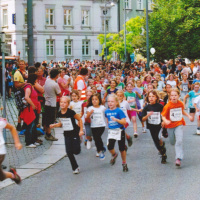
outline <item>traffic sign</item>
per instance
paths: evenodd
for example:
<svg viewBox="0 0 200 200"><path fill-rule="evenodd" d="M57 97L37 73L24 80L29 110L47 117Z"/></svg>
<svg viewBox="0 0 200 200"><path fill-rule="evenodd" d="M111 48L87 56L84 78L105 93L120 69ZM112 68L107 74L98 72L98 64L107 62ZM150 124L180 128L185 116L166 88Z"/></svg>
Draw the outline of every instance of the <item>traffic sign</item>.
<svg viewBox="0 0 200 200"><path fill-rule="evenodd" d="M2 43L2 49L1 47L2 52L3 52L10 55L11 53L11 44L8 44Z"/></svg>

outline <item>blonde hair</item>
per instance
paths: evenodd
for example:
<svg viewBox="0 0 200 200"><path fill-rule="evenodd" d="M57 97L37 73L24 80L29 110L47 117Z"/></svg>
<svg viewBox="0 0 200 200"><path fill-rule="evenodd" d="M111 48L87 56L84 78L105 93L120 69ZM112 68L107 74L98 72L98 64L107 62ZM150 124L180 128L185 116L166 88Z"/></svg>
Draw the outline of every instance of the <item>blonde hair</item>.
<svg viewBox="0 0 200 200"><path fill-rule="evenodd" d="M116 107L120 107L119 101L117 95L116 95L112 93L113 94L108 95L108 100L110 98L114 98L117 103Z"/></svg>
<svg viewBox="0 0 200 200"><path fill-rule="evenodd" d="M124 91L122 90L117 90L116 94L121 93L123 94L124 97Z"/></svg>
<svg viewBox="0 0 200 200"><path fill-rule="evenodd" d="M176 92L180 97L180 92L177 88L173 88L170 90L169 97L170 97L172 92Z"/></svg>
<svg viewBox="0 0 200 200"><path fill-rule="evenodd" d="M62 99L66 99L68 103L69 104L70 104L70 100L71 101L69 97L67 96L63 96L60 98L60 102Z"/></svg>

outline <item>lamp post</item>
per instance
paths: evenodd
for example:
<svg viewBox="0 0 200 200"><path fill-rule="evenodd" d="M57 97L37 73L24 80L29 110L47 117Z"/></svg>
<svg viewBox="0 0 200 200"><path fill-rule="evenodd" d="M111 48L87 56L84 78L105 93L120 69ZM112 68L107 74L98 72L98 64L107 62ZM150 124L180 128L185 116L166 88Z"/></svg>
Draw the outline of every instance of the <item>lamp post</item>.
<svg viewBox="0 0 200 200"><path fill-rule="evenodd" d="M111 7L115 5L113 1L109 2L106 2L106 0L105 1L105 4L103 12L104 16L104 41L105 47L104 54L105 60L107 60L107 56L106 41L106 19L107 9L107 5L110 5Z"/></svg>
<svg viewBox="0 0 200 200"><path fill-rule="evenodd" d="M146 44L147 58L146 70L149 71L149 64L150 60L149 51L149 33L148 18L148 0L146 0Z"/></svg>

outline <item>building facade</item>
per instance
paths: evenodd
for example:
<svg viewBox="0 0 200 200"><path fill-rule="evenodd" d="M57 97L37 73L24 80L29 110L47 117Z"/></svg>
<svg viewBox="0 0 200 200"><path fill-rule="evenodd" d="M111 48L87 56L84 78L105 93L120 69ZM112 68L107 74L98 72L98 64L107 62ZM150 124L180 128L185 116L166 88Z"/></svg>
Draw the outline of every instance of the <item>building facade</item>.
<svg viewBox="0 0 200 200"><path fill-rule="evenodd" d="M101 59L100 55L102 48L97 38L98 34L104 34L104 21L106 20L106 31L114 33L118 32L118 4L112 7L107 3L106 10L106 18L105 16L105 0L37 0L33 0L33 20L34 42L34 61L40 62L44 60L51 61L49 60L60 61L68 59L77 59L84 60ZM0 0L0 17L1 15L0 26L1 32L5 32L7 43L11 45L11 55L16 55L20 54L21 59L27 60L28 43L27 36L27 0Z"/></svg>

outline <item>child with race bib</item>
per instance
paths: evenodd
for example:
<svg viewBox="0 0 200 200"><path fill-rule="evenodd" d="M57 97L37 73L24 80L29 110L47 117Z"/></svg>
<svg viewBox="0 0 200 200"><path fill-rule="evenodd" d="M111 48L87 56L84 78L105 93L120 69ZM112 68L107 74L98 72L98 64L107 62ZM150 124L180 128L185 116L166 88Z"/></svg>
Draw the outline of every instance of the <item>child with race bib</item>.
<svg viewBox="0 0 200 200"><path fill-rule="evenodd" d="M167 128L170 141L170 142L173 146L175 143L175 154L176 154L175 158L176 160L175 165L177 166L181 166L181 161L183 158L183 126L186 125L183 115L187 116L190 120L191 121L193 120L192 116L185 112L184 107L184 103L179 100L180 96L180 93L178 89L176 88L172 88L169 94L169 97L170 101L165 105L161 114L162 116L162 118L166 128Z"/></svg>
<svg viewBox="0 0 200 200"><path fill-rule="evenodd" d="M118 153L117 154L114 148L115 144L116 141L118 141L118 143L119 149L121 153L123 172L127 172L128 170L127 164L126 161L125 140L125 130L124 126L126 125L126 116L123 111L119 108L119 102L117 96L114 94L112 94L108 96L108 106L109 108L105 111L105 115L108 121L108 145L108 149L110 152L112 156L111 161L110 159L110 164L113 165L115 164Z"/></svg>
<svg viewBox="0 0 200 200"><path fill-rule="evenodd" d="M162 156L162 158L161 163L164 164L166 163L166 159L167 159L165 144L162 140L160 136L161 136L161 113L163 109L163 106L159 103L159 99L160 99L156 91L154 90L150 91L149 91L146 97L146 102L148 103L144 108L142 112L142 121L146 121L147 125L147 130L148 128L150 132L155 145L157 149L160 153Z"/></svg>
<svg viewBox="0 0 200 200"><path fill-rule="evenodd" d="M103 143L101 136L103 135L105 128L106 125L105 120L105 112L106 108L102 105L101 95L99 93L95 93L97 94L93 94L90 98L87 107L88 107L87 112L87 117L85 118L90 118L91 120L91 127L93 138L94 139L97 150L96 157L99 157L101 161L105 159L105 152L106 150Z"/></svg>
<svg viewBox="0 0 200 200"><path fill-rule="evenodd" d="M126 86L127 91L124 94L125 98L124 96L124 100L127 100L128 104L129 102L130 107L135 109L135 108L137 109L136 99L136 95L134 91L133 93L132 91L134 87L133 83L129 82ZM139 137L138 136L137 129L136 114L137 114L136 111L132 110L130 112L129 110L130 116L130 118L133 123L134 135L135 138Z"/></svg>
<svg viewBox="0 0 200 200"><path fill-rule="evenodd" d="M70 161L72 168L74 174L79 174L80 172L80 170L76 160L74 156L74 154L77 155L79 154L81 150L80 145L80 137L84 134L83 130L83 126L81 118L79 114L76 114L74 110L69 109L70 98L66 96L62 96L60 100L60 109L62 109L58 112L57 117L59 119L59 123L53 124L50 125L50 128L53 128L62 127L64 132L65 144L66 152ZM79 126L77 125L75 120L77 120L79 124Z"/></svg>
<svg viewBox="0 0 200 200"><path fill-rule="evenodd" d="M69 108L75 111L77 115L78 113L81 117L82 105L83 101L79 100L80 98L78 90L72 90L71 95L72 101L70 103Z"/></svg>

